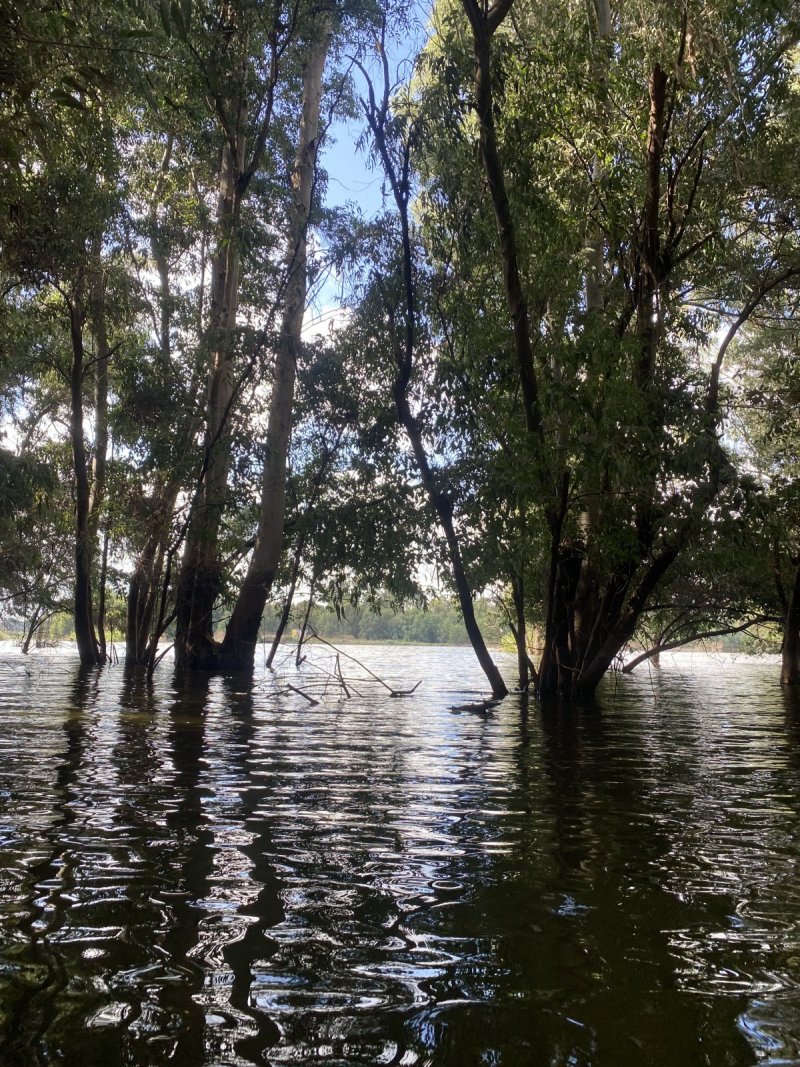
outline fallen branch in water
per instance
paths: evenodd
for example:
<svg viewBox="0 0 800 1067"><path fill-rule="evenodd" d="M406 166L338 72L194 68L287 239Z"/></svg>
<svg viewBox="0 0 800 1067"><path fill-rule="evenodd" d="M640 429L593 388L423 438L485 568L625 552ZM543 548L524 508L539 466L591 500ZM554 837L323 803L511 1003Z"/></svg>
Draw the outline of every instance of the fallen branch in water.
<svg viewBox="0 0 800 1067"><path fill-rule="evenodd" d="M403 690L397 690L384 681L373 672L354 656L346 653L325 639L320 637L310 624L307 629L311 632L311 637L323 645L331 649L336 655L338 665L340 656L353 662L375 681L388 691L390 696L396 698L408 696L414 693L423 680L418 681L411 689ZM341 669L339 665L340 677L341 679Z"/></svg>
<svg viewBox="0 0 800 1067"><path fill-rule="evenodd" d="M301 689L291 684L287 683L286 688L292 692L296 693L308 701L311 706L318 706L320 702L306 693Z"/></svg>
<svg viewBox="0 0 800 1067"><path fill-rule="evenodd" d="M350 698L350 693L342 673L339 653L337 653L335 662L336 664L336 673L339 681L345 693L345 697Z"/></svg>

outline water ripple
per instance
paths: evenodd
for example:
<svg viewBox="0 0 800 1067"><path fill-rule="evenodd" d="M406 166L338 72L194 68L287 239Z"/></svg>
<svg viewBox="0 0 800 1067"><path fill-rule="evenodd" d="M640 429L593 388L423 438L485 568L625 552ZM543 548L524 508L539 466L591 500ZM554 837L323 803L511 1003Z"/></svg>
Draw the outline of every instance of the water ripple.
<svg viewBox="0 0 800 1067"><path fill-rule="evenodd" d="M39 658L30 674L5 671L0 706L0 1028L4 1064L163 1065L339 1064L450 1065L490 1064L615 1067L800 1063L800 712L780 695L770 663L675 661L660 672L609 683L600 709L590 713L546 712L511 699L484 715L465 710L480 680L466 650L361 649L356 654L398 687L426 679L413 698L392 701L364 680L351 700L331 689L316 708L265 676L251 690L219 678L176 688L166 664L153 687L121 670L81 671L56 657ZM307 664L295 679L299 688L315 678Z"/></svg>

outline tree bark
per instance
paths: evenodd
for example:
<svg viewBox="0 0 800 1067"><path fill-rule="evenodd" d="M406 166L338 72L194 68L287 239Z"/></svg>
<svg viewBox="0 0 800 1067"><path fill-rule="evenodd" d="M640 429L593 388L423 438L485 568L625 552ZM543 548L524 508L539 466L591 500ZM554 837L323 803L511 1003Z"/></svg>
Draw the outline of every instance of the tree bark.
<svg viewBox="0 0 800 1067"><path fill-rule="evenodd" d="M307 292L307 232L310 216L318 147L323 72L332 35L331 15L323 14L317 36L311 44L304 72L303 105L298 147L292 178L293 195L289 221L289 259L285 295L285 307L276 355L274 379L268 418L267 445L262 477L260 517L253 554L228 624L221 654L226 667L252 671L260 626L265 606L279 564L283 543L287 468L296 377Z"/></svg>

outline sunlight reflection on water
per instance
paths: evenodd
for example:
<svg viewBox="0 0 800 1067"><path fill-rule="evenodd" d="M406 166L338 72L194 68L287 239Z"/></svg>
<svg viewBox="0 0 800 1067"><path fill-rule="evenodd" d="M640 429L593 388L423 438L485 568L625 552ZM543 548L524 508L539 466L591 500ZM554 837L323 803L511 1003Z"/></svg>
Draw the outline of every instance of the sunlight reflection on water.
<svg viewBox="0 0 800 1067"><path fill-rule="evenodd" d="M595 1065L800 1064L800 708L781 694L773 662L677 656L661 670L610 680L595 711L542 710L515 697L488 711L463 708L482 693L481 679L466 649L348 647L396 690L423 681L414 695L396 700L349 661L344 668L355 692L348 700L320 669L331 665L321 650L297 672L260 676L253 687L213 677L178 688L166 663L152 686L120 669L83 672L61 653L23 659L6 648L0 664L0 1020L4 1064L261 1064L265 1063ZM320 703L285 688L286 678Z"/></svg>

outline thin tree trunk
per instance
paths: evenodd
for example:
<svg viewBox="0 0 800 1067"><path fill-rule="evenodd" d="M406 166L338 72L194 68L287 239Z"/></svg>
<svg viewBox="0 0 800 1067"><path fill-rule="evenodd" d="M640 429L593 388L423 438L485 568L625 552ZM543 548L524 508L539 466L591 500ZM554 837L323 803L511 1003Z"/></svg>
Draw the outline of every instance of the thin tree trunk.
<svg viewBox="0 0 800 1067"><path fill-rule="evenodd" d="M516 618L516 624L513 629L517 655L519 686L521 692L527 692L530 681L530 659L527 649L527 629L524 599L524 583L521 576L512 576L511 586Z"/></svg>
<svg viewBox="0 0 800 1067"><path fill-rule="evenodd" d="M89 507L89 534L92 557L96 549L102 511L105 504L109 439L108 394L110 348L108 340L106 321L105 284L99 238L93 245L93 265L94 273L91 302L91 324L95 345L94 366L94 446L91 468L91 483ZM104 534L99 580L96 628L99 652L104 663L106 658L105 619L105 587L108 547L108 530Z"/></svg>
<svg viewBox="0 0 800 1067"><path fill-rule="evenodd" d="M476 110L479 122L480 149L497 225L505 295L513 327L514 345L524 405L525 425L531 434L541 439L543 431L537 378L534 363L528 307L522 285L516 241L516 230L506 188L504 172L499 152L494 118L491 85L491 38L511 8L513 0L499 0L487 10L475 0L461 0L472 29L475 64L474 82Z"/></svg>
<svg viewBox="0 0 800 1067"><path fill-rule="evenodd" d="M34 636L47 617L43 608L37 607L34 609L27 627L24 633L21 648L21 654L26 655L28 654L32 640Z"/></svg>
<svg viewBox="0 0 800 1067"><path fill-rule="evenodd" d="M94 434L95 442L91 466L91 484L89 508L90 533L96 538L98 532L100 516L105 497L109 434L108 409L108 384L110 349L107 332L103 270L100 249L98 240L93 251L94 271L91 305L91 327L95 345L95 353L93 362L94 380Z"/></svg>
<svg viewBox="0 0 800 1067"><path fill-rule="evenodd" d="M109 533L107 527L103 532L103 542L98 579L97 633L99 650L103 662L108 662L106 634L105 627L107 592L106 588L108 567L109 540Z"/></svg>
<svg viewBox="0 0 800 1067"><path fill-rule="evenodd" d="M89 520L91 491L84 435L83 410L83 382L85 361L83 339L84 312L78 296L74 296L69 304L72 357L70 372L70 432L75 480L75 557L74 625L80 660L82 665L95 665L102 662L93 621L91 580L92 546Z"/></svg>
<svg viewBox="0 0 800 1067"><path fill-rule="evenodd" d="M309 596L298 641L295 658L295 665L299 668L305 658L302 654L302 650L308 628L314 600L314 580L312 579L309 589Z"/></svg>
<svg viewBox="0 0 800 1067"><path fill-rule="evenodd" d="M126 630L126 660L133 664L145 664L148 660L151 632L161 591L160 583L163 571L164 559L180 485L180 478L172 477L154 495L155 516L146 542L136 561L128 586Z"/></svg>
<svg viewBox="0 0 800 1067"><path fill-rule="evenodd" d="M411 411L405 390L401 390L396 383L395 390L395 403L400 423L404 428L411 444L423 489L445 537L451 570L467 635L480 665L491 686L493 696L501 698L507 695L508 689L487 647L475 614L472 590L467 577L459 542L453 520L453 508L449 497L439 488L428 459L419 423Z"/></svg>
<svg viewBox="0 0 800 1067"><path fill-rule="evenodd" d="M267 443L262 479L259 525L252 557L227 627L221 655L226 666L252 671L258 635L265 606L277 570L283 545L287 467L296 376L307 291L307 237L317 156L323 72L332 35L332 20L326 13L322 18L318 36L311 45L304 73L303 107L298 148L292 179L293 197L289 222L289 263L285 294L285 308L276 356L275 374L268 418Z"/></svg>
<svg viewBox="0 0 800 1067"><path fill-rule="evenodd" d="M271 668L289 622L293 601L295 586L291 585L284 601L277 627L265 662L266 668Z"/></svg>
<svg viewBox="0 0 800 1067"><path fill-rule="evenodd" d="M300 568L301 554L301 546L299 544L294 556L288 591L284 602L276 631L266 661L266 667L271 668L289 621Z"/></svg>
<svg viewBox="0 0 800 1067"><path fill-rule="evenodd" d="M383 96L380 106L376 102L373 85L365 69L360 67L369 87L369 103L366 107L367 118L398 210L401 232L405 323L404 338L402 343L395 325L393 308L387 307L397 372L393 387L396 412L410 442L421 481L428 503L445 537L451 570L464 623L470 643L495 697L501 698L507 695L508 689L486 645L475 615L472 591L467 577L460 546L453 520L453 505L448 495L440 488L429 461L420 424L412 412L408 399L416 342L416 320L417 312L409 215L410 179L410 146L404 143L401 167L396 165L389 151L386 122L390 104L391 86L386 53L382 48L384 81Z"/></svg>

